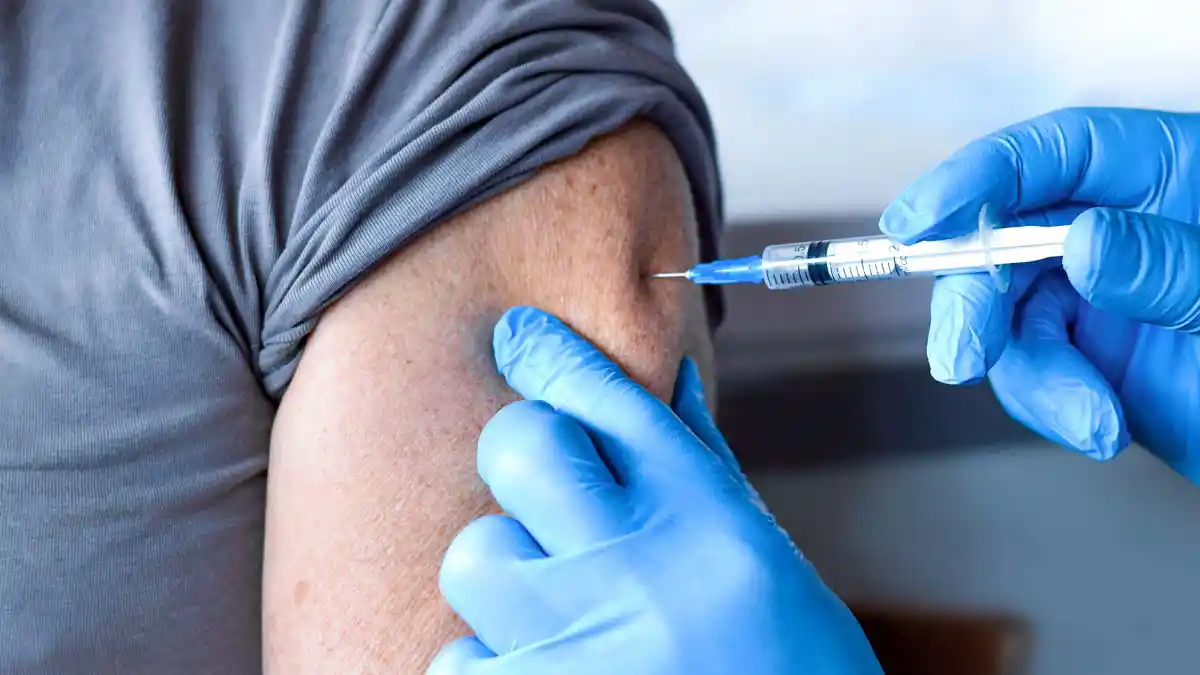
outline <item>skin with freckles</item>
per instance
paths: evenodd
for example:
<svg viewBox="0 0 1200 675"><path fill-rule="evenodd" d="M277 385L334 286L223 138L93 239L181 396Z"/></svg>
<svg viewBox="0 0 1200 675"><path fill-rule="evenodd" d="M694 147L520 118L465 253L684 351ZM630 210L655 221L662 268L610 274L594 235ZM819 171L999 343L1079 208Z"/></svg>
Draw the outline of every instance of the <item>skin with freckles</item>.
<svg viewBox="0 0 1200 675"><path fill-rule="evenodd" d="M442 644L467 632L438 594L437 577L442 555L456 532L479 515L497 510L475 470L475 447L480 429L496 411L516 398L496 373L490 342L494 322L509 306L532 305L553 313L612 357L634 378L664 400L669 399L682 356L691 354L708 380L711 352L704 306L699 290L687 282L648 279L652 272L690 268L698 259L697 228L686 176L667 137L649 124L636 122L590 144L576 156L546 168L526 182L434 228L369 275L323 315L278 412L272 436L264 581L264 660L267 673L420 673Z"/></svg>

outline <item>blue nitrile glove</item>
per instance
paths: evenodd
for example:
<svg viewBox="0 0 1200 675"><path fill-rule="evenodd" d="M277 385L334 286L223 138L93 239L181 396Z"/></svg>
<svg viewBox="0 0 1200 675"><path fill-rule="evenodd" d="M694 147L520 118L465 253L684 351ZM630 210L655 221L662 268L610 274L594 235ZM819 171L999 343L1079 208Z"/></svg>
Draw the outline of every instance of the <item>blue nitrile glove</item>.
<svg viewBox="0 0 1200 675"><path fill-rule="evenodd" d="M477 635L450 644L430 667L429 675L792 675L876 675L882 672L856 620L779 529L745 479L709 415L694 364L685 360L678 379L673 410L629 379L611 361L553 317L532 308L516 308L500 319L493 336L496 362L511 387L527 399L505 407L486 425L479 442L478 469L507 516L487 516L468 525L446 551L440 582L445 598Z"/></svg>
<svg viewBox="0 0 1200 675"><path fill-rule="evenodd" d="M907 189L881 218L881 230L905 244L973 232L981 205L987 201L1014 217L1014 223L1051 225L1072 223L1062 260L1012 267L1009 293L1000 295L987 275L950 276L936 280L927 353L934 378L951 384L973 383L987 375L1001 403L1016 419L1050 439L1100 459L1110 458L1134 439L1194 482L1200 482L1200 218L1200 116L1128 109L1066 109L1012 126L968 145Z"/></svg>

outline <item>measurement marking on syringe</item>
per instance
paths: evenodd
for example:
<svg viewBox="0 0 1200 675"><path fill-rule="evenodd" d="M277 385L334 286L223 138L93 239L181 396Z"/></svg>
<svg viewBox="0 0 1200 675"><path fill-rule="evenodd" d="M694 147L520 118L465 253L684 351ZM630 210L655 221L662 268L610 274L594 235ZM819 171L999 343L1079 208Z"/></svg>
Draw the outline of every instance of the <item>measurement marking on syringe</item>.
<svg viewBox="0 0 1200 675"><path fill-rule="evenodd" d="M880 279L935 276L947 274L987 272L994 273L996 264L1009 265L1060 257L1068 226L1040 227L1017 226L1008 228L997 228L990 239L976 233L949 241L927 241L904 246L883 236L797 242L765 247L760 257L732 260L722 269L720 262L697 268L696 283L764 283L770 289L816 286ZM981 216L980 233L997 224Z"/></svg>

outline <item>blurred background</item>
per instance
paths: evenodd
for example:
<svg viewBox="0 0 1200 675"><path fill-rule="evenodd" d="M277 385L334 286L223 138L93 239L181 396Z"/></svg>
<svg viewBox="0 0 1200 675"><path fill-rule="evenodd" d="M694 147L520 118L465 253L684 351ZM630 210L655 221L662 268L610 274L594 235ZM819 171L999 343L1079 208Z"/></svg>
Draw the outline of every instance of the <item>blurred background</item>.
<svg viewBox="0 0 1200 675"><path fill-rule="evenodd" d="M892 672L1056 675L1196 672L1194 636L1200 621L1200 493L1136 447L1104 465L1049 446L1008 420L985 386L954 390L930 380L924 358L929 286L918 280L772 294L760 289L733 289L718 345L723 425L767 501L832 586L855 606L883 650L916 646ZM680 56L707 95L717 128L731 224L723 247L729 256L757 252L765 243L875 233L878 213L909 181L970 139L1031 116L1070 105L1114 105L1200 110L1200 45L1195 38L1200 6L1171 0L1116 2L1072 0L839 0L833 3L776 0L658 0L674 26ZM1014 660L1009 671L994 662Z"/></svg>

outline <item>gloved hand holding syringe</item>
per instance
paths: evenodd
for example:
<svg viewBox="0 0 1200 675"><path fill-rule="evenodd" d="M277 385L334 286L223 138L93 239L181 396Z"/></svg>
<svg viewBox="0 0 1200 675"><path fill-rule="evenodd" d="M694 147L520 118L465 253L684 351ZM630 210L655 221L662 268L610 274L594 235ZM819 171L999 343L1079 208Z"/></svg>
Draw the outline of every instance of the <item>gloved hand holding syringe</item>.
<svg viewBox="0 0 1200 675"><path fill-rule="evenodd" d="M879 218L883 237L768 247L761 257L703 264L681 275L701 283L763 283L772 289L910 276L937 276L931 295L927 355L932 377L950 385L970 385L986 380L1008 414L1044 437L1098 459L1112 458L1135 440L1193 483L1200 482L1200 294L1200 173L1194 160L1200 143L1200 114L1116 108L1079 108L1056 111L997 131L967 145L906 188ZM976 207L988 203L998 207L1014 226L997 228L986 206L981 228Z"/></svg>
<svg viewBox="0 0 1200 675"><path fill-rule="evenodd" d="M1069 225L1002 227L993 208L985 206L979 215L979 231L952 239L923 241L907 245L900 244L883 235L782 244L768 246L761 255L699 264L686 271L655 274L655 278L684 278L699 284L758 283L775 290L910 277L927 277L961 273L989 272L1002 292L1007 288L1007 276L1001 273L1001 266L1061 257Z"/></svg>

